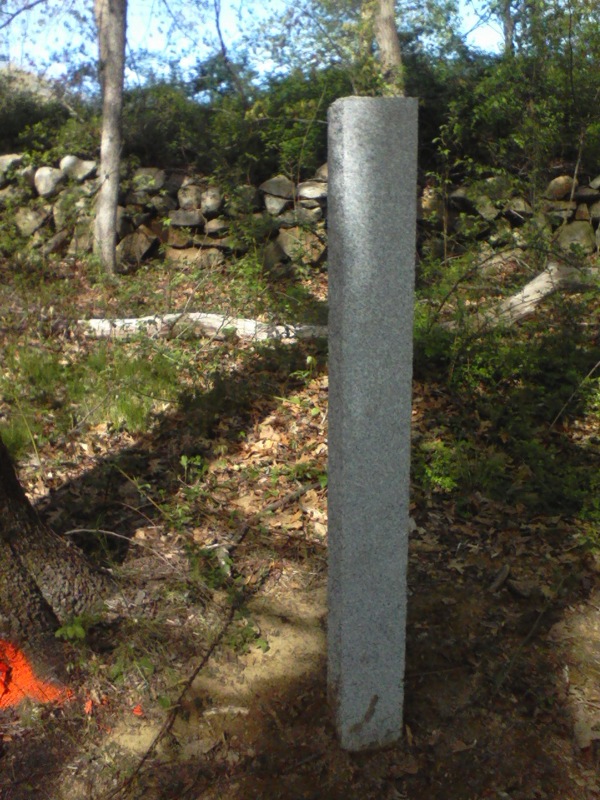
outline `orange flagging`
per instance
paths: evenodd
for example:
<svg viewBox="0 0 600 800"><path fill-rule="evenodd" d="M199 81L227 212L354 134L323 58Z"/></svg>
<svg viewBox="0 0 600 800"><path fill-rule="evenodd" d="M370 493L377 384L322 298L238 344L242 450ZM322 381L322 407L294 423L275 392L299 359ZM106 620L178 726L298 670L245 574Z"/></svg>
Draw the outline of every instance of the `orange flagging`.
<svg viewBox="0 0 600 800"><path fill-rule="evenodd" d="M44 681L38 678L24 653L8 641L0 639L0 710L15 706L26 699L44 703L53 702L63 702L72 696L70 690L58 685Z"/></svg>

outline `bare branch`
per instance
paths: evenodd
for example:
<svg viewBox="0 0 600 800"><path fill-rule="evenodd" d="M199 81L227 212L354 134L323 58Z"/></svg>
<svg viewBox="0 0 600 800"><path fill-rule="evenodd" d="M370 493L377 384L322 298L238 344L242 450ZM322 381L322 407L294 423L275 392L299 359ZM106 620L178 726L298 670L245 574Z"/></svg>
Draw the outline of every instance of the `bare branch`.
<svg viewBox="0 0 600 800"><path fill-rule="evenodd" d="M0 22L0 30L1 30L11 25L14 20L20 16L20 15L48 2L48 0L32 0L32 1L11 13L5 12L0 13L6 13L7 18Z"/></svg>

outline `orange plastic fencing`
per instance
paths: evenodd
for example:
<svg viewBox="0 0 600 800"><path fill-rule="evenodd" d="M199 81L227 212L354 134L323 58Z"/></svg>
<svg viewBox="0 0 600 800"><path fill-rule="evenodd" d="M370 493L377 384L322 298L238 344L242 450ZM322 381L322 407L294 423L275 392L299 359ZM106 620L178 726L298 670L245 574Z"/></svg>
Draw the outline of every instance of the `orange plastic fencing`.
<svg viewBox="0 0 600 800"><path fill-rule="evenodd" d="M25 654L18 648L6 640L0 639L0 710L16 706L24 700L28 699L38 702L47 703L51 702L60 703L64 702L72 697L72 692L64 687L38 678Z"/></svg>

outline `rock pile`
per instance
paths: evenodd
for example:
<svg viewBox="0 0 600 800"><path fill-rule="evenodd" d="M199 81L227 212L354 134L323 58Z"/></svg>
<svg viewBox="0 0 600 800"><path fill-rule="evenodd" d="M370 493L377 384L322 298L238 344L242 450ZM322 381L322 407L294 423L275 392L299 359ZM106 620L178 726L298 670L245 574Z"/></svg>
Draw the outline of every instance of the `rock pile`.
<svg viewBox="0 0 600 800"><path fill-rule="evenodd" d="M325 218L327 195L327 169L324 165L311 180L296 184L284 175L275 176L258 187L239 186L227 193L208 179L181 171L170 172L152 167L138 168L123 185L117 219L118 261L125 268L157 253L161 245L166 257L178 260L192 257L201 263L214 264L221 262L226 252L243 253L251 241L261 243L264 268L277 275L285 273L290 262L316 265L323 261L326 249ZM13 222L19 235L44 254L58 253L76 257L92 251L94 202L99 185L96 162L83 160L72 155L65 156L58 166L26 167L23 154L0 155L0 217Z"/></svg>

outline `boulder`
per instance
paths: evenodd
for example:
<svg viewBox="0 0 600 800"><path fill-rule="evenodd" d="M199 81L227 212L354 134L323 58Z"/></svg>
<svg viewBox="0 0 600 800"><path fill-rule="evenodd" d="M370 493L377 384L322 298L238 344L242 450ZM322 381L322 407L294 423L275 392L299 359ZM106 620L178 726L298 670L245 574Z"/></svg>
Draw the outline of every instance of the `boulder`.
<svg viewBox="0 0 600 800"><path fill-rule="evenodd" d="M264 197L265 207L268 213L274 216L278 215L287 207L291 204L291 200L277 196L266 194Z"/></svg>
<svg viewBox="0 0 600 800"><path fill-rule="evenodd" d="M203 191L201 187L195 184L190 184L184 185L178 191L177 196L180 208L184 210L193 210L201 208L202 202Z"/></svg>
<svg viewBox="0 0 600 800"><path fill-rule="evenodd" d="M317 265L322 259L326 250L326 245L324 240L315 233L300 227L295 227L281 231L275 241L286 256L295 262L310 265Z"/></svg>
<svg viewBox="0 0 600 800"><path fill-rule="evenodd" d="M260 190L266 194L285 199L290 200L295 196L295 185L290 179L283 175L278 175L262 183L259 187Z"/></svg>
<svg viewBox="0 0 600 800"><path fill-rule="evenodd" d="M556 242L560 248L568 252L574 248L574 247L587 254L592 253L597 249L597 243L593 227L588 221L575 221L567 225L562 226L558 231L556 235Z"/></svg>
<svg viewBox="0 0 600 800"><path fill-rule="evenodd" d="M60 170L68 177L79 182L82 182L94 174L97 167L97 162L92 160L83 160L73 155L66 155L60 162Z"/></svg>
<svg viewBox="0 0 600 800"><path fill-rule="evenodd" d="M46 198L56 194L60 186L65 181L65 174L59 169L44 166L39 168L35 174L35 188L40 196Z"/></svg>
<svg viewBox="0 0 600 800"><path fill-rule="evenodd" d="M158 237L153 234L146 226L140 226L135 232L124 237L117 246L117 260L120 265L139 265L152 249L159 242Z"/></svg>
<svg viewBox="0 0 600 800"><path fill-rule="evenodd" d="M223 197L221 191L216 187L210 187L201 193L200 208L205 217L210 218L217 216L223 208Z"/></svg>
<svg viewBox="0 0 600 800"><path fill-rule="evenodd" d="M10 170L17 167L21 164L24 157L22 154L8 154L0 156L0 188L6 185L8 179L7 174Z"/></svg>
<svg viewBox="0 0 600 800"><path fill-rule="evenodd" d="M319 206L313 209L309 209L299 206L294 209L285 212L278 217L277 222L281 227L308 226L313 224L321 219L323 215L322 209Z"/></svg>
<svg viewBox="0 0 600 800"><path fill-rule="evenodd" d="M315 179L319 181L328 182L328 163L325 163L318 168L315 173Z"/></svg>
<svg viewBox="0 0 600 800"><path fill-rule="evenodd" d="M302 199L327 199L328 184L322 181L312 180L310 181L303 182L298 185L298 197Z"/></svg>
<svg viewBox="0 0 600 800"><path fill-rule="evenodd" d="M14 215L14 222L20 234L24 237L30 237L40 228L46 223L52 212L52 208L49 204L36 208L22 207L17 209Z"/></svg>
<svg viewBox="0 0 600 800"><path fill-rule="evenodd" d="M570 175L560 175L549 182L544 196L552 200L561 200L571 196L570 195L573 187L577 185L577 181Z"/></svg>
<svg viewBox="0 0 600 800"><path fill-rule="evenodd" d="M229 228L229 224L227 220L221 217L220 217L209 220L205 226L205 233L210 236L217 236L222 234L226 232Z"/></svg>
<svg viewBox="0 0 600 800"><path fill-rule="evenodd" d="M72 186L60 193L53 206L53 215L55 227L57 231L74 224L77 218L86 213L88 209L89 202L78 187Z"/></svg>
<svg viewBox="0 0 600 800"><path fill-rule="evenodd" d="M90 217L80 217L76 223L74 231L68 250L68 255L75 256L84 254L92 251L94 234L94 219Z"/></svg>
<svg viewBox="0 0 600 800"><path fill-rule="evenodd" d="M134 191L139 191L146 192L151 195L156 194L162 190L165 186L167 179L165 171L161 169L152 167L146 167L142 168L138 168L134 173L132 177L132 186Z"/></svg>
<svg viewBox="0 0 600 800"><path fill-rule="evenodd" d="M177 227L187 227L198 228L204 226L206 220L198 208L188 209L180 208L172 212L169 217L172 226Z"/></svg>

